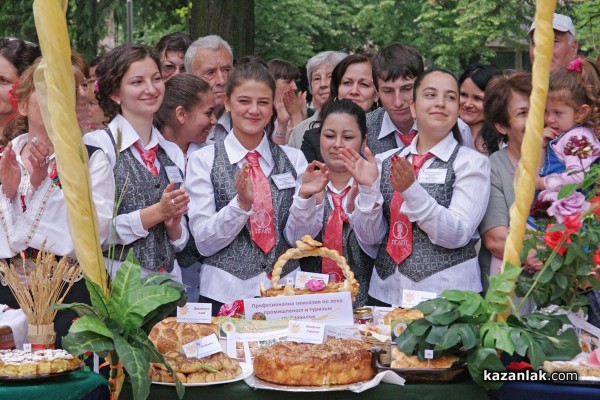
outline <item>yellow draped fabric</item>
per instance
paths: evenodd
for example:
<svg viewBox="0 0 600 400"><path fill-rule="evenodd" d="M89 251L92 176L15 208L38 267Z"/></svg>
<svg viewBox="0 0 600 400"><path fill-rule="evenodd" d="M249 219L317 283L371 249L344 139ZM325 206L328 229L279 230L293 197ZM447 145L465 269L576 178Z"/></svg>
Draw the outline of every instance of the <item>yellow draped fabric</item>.
<svg viewBox="0 0 600 400"><path fill-rule="evenodd" d="M544 123L544 113L549 83L550 66L552 62L554 34L552 24L556 0L538 0L536 4L536 27L534 31L535 53L533 66L532 91L530 99L530 109L521 149L521 158L515 176L514 184L515 188L515 201L510 210L510 226L504 252L502 270L504 270L505 263L510 263L516 266L520 266L520 254L522 250L527 220L535 190L535 181L538 175L540 157L543 139L542 134ZM506 312L499 316L499 320L505 320L510 310L508 307Z"/></svg>
<svg viewBox="0 0 600 400"><path fill-rule="evenodd" d="M88 154L83 142L75 111L75 97L76 89L70 57L71 53L66 20L67 0L35 0L33 4L33 12L43 60L33 77L44 123L53 144L68 214L70 230L78 260L86 276L107 292L107 276L103 261L98 232L98 224L95 207L92 198L90 180L88 172Z"/></svg>

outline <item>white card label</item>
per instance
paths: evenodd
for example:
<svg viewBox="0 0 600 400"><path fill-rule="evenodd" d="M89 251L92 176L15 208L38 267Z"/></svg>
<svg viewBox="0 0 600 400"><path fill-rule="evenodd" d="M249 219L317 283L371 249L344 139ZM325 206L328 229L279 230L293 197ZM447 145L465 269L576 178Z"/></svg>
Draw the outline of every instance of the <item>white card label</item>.
<svg viewBox="0 0 600 400"><path fill-rule="evenodd" d="M286 279L286 284L293 285L294 285L294 278L288 277Z"/></svg>
<svg viewBox="0 0 600 400"><path fill-rule="evenodd" d="M437 297L437 293L433 292L420 291L410 290L404 289L402 295L402 307L407 308L412 308L416 306L423 301L433 299Z"/></svg>
<svg viewBox="0 0 600 400"><path fill-rule="evenodd" d="M281 174L275 175L271 177L273 181L279 190L281 190L291 188L295 188L296 184L296 182L293 176L293 175L289 172Z"/></svg>
<svg viewBox="0 0 600 400"><path fill-rule="evenodd" d="M419 172L418 179L418 183L431 184L444 184L446 179L447 169L437 169L424 169Z"/></svg>
<svg viewBox="0 0 600 400"><path fill-rule="evenodd" d="M351 326L326 326L325 333L326 337L331 337L343 339L355 339L362 340L360 330L356 324Z"/></svg>
<svg viewBox="0 0 600 400"><path fill-rule="evenodd" d="M177 322L182 323L212 323L212 304L208 303L186 303L186 305L182 307L177 307Z"/></svg>
<svg viewBox="0 0 600 400"><path fill-rule="evenodd" d="M289 323L288 341L291 341L305 343L319 344L323 343L325 330L325 324L316 322L291 320Z"/></svg>
<svg viewBox="0 0 600 400"><path fill-rule="evenodd" d="M31 343L24 343L23 346L23 351L26 352L31 352L32 350Z"/></svg>
<svg viewBox="0 0 600 400"><path fill-rule="evenodd" d="M196 341L192 341L192 342L182 345L182 348L187 358L190 358L197 357L197 346Z"/></svg>
<svg viewBox="0 0 600 400"><path fill-rule="evenodd" d="M222 348L218 339L215 334L210 334L212 335L207 336L196 341L197 349L197 357L200 358L206 357L214 354L222 352Z"/></svg>
<svg viewBox="0 0 600 400"><path fill-rule="evenodd" d="M322 281L326 286L329 280L329 274L325 274L313 273L300 271L296 273L295 288L304 289L307 281L314 279Z"/></svg>
<svg viewBox="0 0 600 400"><path fill-rule="evenodd" d="M181 173L178 167L176 166L165 166L165 170L168 178L170 182L177 183L181 183L183 182L183 178Z"/></svg>
<svg viewBox="0 0 600 400"><path fill-rule="evenodd" d="M434 351L430 349L426 350L424 350L424 358L430 360L434 358Z"/></svg>

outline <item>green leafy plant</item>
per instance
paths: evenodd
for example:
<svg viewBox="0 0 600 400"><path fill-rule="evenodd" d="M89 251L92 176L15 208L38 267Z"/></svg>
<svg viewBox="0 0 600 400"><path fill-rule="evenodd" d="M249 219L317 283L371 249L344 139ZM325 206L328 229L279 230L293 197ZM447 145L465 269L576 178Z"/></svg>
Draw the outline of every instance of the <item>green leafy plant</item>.
<svg viewBox="0 0 600 400"><path fill-rule="evenodd" d="M111 357L111 379L117 379L118 368L112 367L121 364L131 378L134 399L144 399L148 397L151 383L148 373L150 362L165 364L176 380L176 387L179 398L183 398L184 389L172 369L148 338L148 334L155 324L169 315L177 305L183 306L187 300L185 293L185 286L170 279L168 275L160 273L153 273L142 279L140 263L130 251L111 282L108 296L100 287L86 278L86 284L90 293L91 305L80 303L53 305L54 310L71 309L78 313L79 317L72 325L67 336L63 338L63 347L73 354L78 355L91 351L98 353L101 357Z"/></svg>
<svg viewBox="0 0 600 400"><path fill-rule="evenodd" d="M512 303L512 294L516 278L521 274L521 268L508 264L502 274L490 276L490 286L485 298L478 294L470 291L449 290L442 293L441 297L420 303L416 308L423 312L424 318L414 321L396 340L399 349L406 354L415 354L423 360L425 350L434 350L434 358L443 355L458 355L465 359L470 374L475 382L489 389L498 389L503 382L483 381L483 370L494 372L504 372L505 368L500 358L500 352L505 352L511 356L516 354L529 358L533 368L540 368L544 360L569 360L580 352L579 346L575 332L570 328L560 332L564 324L568 322L565 316L552 316L536 313L523 317L511 315L503 322L497 320L497 316L506 310Z"/></svg>

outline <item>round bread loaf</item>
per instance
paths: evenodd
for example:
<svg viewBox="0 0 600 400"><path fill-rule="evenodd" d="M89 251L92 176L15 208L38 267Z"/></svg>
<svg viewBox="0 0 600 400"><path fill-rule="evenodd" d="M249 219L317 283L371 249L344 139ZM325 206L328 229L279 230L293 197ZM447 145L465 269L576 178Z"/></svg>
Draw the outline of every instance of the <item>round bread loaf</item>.
<svg viewBox="0 0 600 400"><path fill-rule="evenodd" d="M266 381L284 385L299 386L323 386L347 384L369 380L375 376L376 372L371 363L372 355L367 349L367 345L361 341L346 339L329 339L322 344L312 344L289 342L279 342L267 347L258 350L254 362L254 373L257 377Z"/></svg>
<svg viewBox="0 0 600 400"><path fill-rule="evenodd" d="M148 336L160 353L165 354L169 352L183 352L182 346L186 344L214 333L218 336L218 325L214 323L210 324L182 323L178 323L175 317L168 317L155 325Z"/></svg>

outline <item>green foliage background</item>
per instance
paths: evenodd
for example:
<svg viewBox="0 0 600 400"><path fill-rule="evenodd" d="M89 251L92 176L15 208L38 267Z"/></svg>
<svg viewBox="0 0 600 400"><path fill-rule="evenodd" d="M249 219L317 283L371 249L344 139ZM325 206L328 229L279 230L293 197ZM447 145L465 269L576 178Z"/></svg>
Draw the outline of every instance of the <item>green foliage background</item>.
<svg viewBox="0 0 600 400"><path fill-rule="evenodd" d="M314 53L325 50L364 51L395 42L409 44L417 48L426 59L427 63L445 67L457 71L470 62L493 59L495 53L485 45L497 39L513 49L525 49L527 45L526 30L534 13L535 0L381 0L377 1L361 0L255 0L255 54L267 60L276 57L287 59L302 67ZM118 44L126 42L126 2L114 0L70 0L68 15L73 47L90 59L101 51L97 43L107 35L107 17L112 15L115 24ZM196 21L189 21L189 9L196 0L165 0L159 1L133 0L135 12L134 21L134 41L154 45L163 34L176 31L186 31ZM576 26L581 49L595 59L600 51L600 0L560 0L556 11L572 16ZM0 13L0 35L13 36L36 41L31 10L32 0L3 1Z"/></svg>

